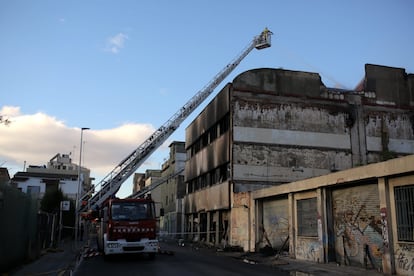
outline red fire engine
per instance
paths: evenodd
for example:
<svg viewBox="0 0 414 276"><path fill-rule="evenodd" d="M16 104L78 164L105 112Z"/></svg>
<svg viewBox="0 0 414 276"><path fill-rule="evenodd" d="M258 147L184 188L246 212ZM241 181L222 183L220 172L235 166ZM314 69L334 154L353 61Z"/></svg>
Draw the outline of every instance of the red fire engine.
<svg viewBox="0 0 414 276"><path fill-rule="evenodd" d="M125 254L132 253L147 254L153 259L158 250L159 246L157 238L157 225L154 201L149 197L146 198L108 199L99 211L97 237L98 249L106 256L117 254Z"/></svg>

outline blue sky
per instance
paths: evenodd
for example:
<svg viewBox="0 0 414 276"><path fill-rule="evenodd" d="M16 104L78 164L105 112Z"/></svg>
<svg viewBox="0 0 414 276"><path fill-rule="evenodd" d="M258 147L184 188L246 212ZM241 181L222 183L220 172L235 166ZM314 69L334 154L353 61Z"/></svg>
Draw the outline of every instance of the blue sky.
<svg viewBox="0 0 414 276"><path fill-rule="evenodd" d="M409 0L323 1L266 1L262 0L252 1L192 1L186 0L166 1L38 1L2 0L0 4L0 114L9 118L13 122L8 127L0 126L0 164L10 169L11 175L23 169L24 160L29 164L44 164L58 152L65 153L72 152L76 164L78 159L76 152L79 145L79 127L88 127L92 129L84 133L85 144L84 163L98 180L113 169L115 165L169 118L247 45L253 37L267 27L274 32L272 47L261 51L252 51L226 80L218 87L217 91L239 74L247 70L263 67L315 72L320 74L326 86L353 89L364 76L364 64L370 63L403 68L409 73L414 73L413 40L414 2ZM184 141L185 128L209 100L207 100L173 135L171 139L137 171L143 172L146 168L158 169L168 156L168 143L174 140ZM120 196L129 195L131 188L129 181L121 189Z"/></svg>

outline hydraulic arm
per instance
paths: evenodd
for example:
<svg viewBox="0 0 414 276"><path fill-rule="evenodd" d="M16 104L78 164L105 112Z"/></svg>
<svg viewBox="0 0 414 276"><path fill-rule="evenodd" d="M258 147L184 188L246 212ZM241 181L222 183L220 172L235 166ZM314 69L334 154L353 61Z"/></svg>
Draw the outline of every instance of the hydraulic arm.
<svg viewBox="0 0 414 276"><path fill-rule="evenodd" d="M94 208L101 205L106 200L117 193L122 184L134 173L155 150L165 142L168 138L180 125L215 89L240 63L254 48L259 49L263 49L271 46L271 37L272 33L267 28L259 35L254 37L252 41L244 48L242 52L238 55L227 65L208 83L199 91L182 107L168 120L130 154L125 158L105 177L99 182L93 190L87 192L81 199L82 202L87 201L87 205L82 207L81 210L88 208Z"/></svg>

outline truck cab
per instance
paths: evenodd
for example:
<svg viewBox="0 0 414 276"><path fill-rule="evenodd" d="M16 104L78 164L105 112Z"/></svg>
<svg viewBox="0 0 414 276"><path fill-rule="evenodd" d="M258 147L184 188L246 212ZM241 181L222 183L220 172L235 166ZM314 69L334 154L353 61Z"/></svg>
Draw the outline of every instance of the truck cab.
<svg viewBox="0 0 414 276"><path fill-rule="evenodd" d="M157 238L157 224L155 212L155 203L149 198L144 198L134 199L110 199L104 204L99 212L99 225L97 233L97 237L98 249L106 256L118 254L148 254L152 259L158 251L159 245Z"/></svg>

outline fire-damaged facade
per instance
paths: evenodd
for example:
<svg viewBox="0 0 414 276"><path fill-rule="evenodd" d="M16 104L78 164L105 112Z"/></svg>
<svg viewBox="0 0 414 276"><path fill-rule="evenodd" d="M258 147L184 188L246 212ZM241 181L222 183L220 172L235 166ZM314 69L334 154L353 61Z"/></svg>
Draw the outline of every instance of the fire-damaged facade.
<svg viewBox="0 0 414 276"><path fill-rule="evenodd" d="M289 197L285 194L253 202L251 195L252 192L333 173L408 155L414 154L414 75L405 73L405 69L366 64L365 77L355 91L327 88L322 82L319 74L278 69L257 69L245 72L236 77L232 83L227 84L187 128L185 141L187 156L185 169L186 195L184 199L184 209L189 237L217 245L241 246L244 250L254 251L266 246L280 247L284 244L291 245L288 240L293 218L289 218ZM350 210L354 213L369 214L379 205L374 196L378 194L374 178L372 185L332 192L329 199L335 202L334 210L341 210L352 203L343 199L346 194L372 194L371 198L364 205L364 210ZM296 206L298 213L296 220L307 221L311 209L317 214L321 199L302 194L303 198ZM319 230L305 226L295 230L306 236L319 236ZM262 223L256 223L258 214ZM332 210L330 221L335 215Z"/></svg>
<svg viewBox="0 0 414 276"><path fill-rule="evenodd" d="M289 183L251 192L251 216L245 219L249 221L249 234L252 238L248 241L251 247L268 245L274 248L285 247L292 258L316 262L335 262L341 265L364 267L371 270L380 271L387 275L413 275L414 271L414 155L402 157L321 176Z"/></svg>

